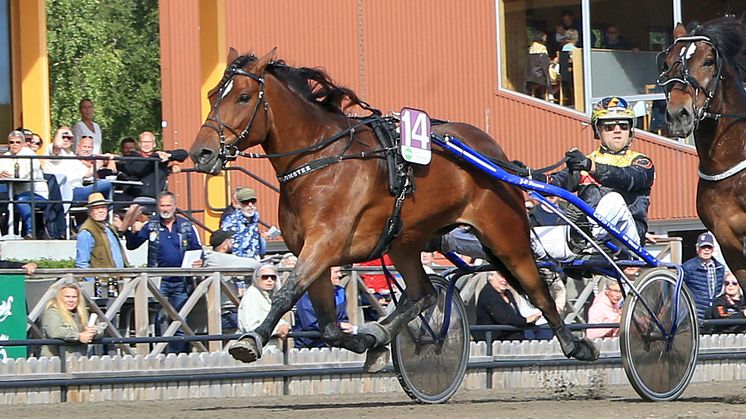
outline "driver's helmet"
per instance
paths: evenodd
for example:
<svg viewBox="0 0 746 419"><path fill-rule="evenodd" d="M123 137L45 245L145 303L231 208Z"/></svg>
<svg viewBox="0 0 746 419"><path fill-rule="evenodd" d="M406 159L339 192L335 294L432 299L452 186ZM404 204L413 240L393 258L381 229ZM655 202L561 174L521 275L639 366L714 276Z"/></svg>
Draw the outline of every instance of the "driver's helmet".
<svg viewBox="0 0 746 419"><path fill-rule="evenodd" d="M631 120L633 124L636 117L635 118L635 113L627 101L620 97L613 96L604 98L597 103L593 108L591 121L594 128L600 120L613 120L626 119Z"/></svg>

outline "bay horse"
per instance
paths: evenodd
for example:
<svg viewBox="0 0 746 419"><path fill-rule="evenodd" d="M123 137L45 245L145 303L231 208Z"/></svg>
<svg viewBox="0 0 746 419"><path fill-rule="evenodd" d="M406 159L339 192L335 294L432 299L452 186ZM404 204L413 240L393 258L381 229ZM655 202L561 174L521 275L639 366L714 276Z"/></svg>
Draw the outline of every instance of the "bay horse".
<svg viewBox="0 0 746 419"><path fill-rule="evenodd" d="M666 118L672 135L684 138L693 133L699 161L699 178L697 190L697 212L704 225L715 235L728 265L737 277L742 288L746 289L746 261L744 241L746 237L746 139L746 94L743 87L743 70L736 61L743 54L746 31L743 21L732 18L720 18L689 28L686 34L677 38L658 60L660 73L658 84L663 87L667 98Z"/></svg>
<svg viewBox="0 0 746 419"><path fill-rule="evenodd" d="M388 356L386 346L401 328L436 301L436 293L420 262L420 253L431 238L461 224L471 226L482 242L491 263L519 289L524 290L552 327L566 356L584 360L595 360L599 353L589 340L576 338L564 324L539 273L531 252L528 223L522 190L482 175L440 150L433 150L432 162L426 166L413 165L412 174L415 191L400 205L401 232L384 247L406 284L406 296L391 314L381 321L362 325L356 335L343 333L337 325L333 290L329 277L330 267L363 261L380 256L382 236L398 197L390 194L388 166L376 133L373 120L381 120L380 112L360 99L352 90L336 85L322 69L290 66L274 59L275 49L258 59L254 54L240 56L231 48L224 77L208 95L212 107L189 152L198 171L217 175L227 161L237 156L268 157L280 180L279 221L286 245L299 258L284 287L273 295L271 310L258 328L243 335L228 351L242 362L252 362L261 356L263 344L268 341L277 322L307 290L311 298L324 343L362 353L367 351L366 370L375 371ZM465 123L445 123L432 127L434 132L453 135L488 156L508 160L500 146L487 133ZM372 118L349 118L344 112L351 104L371 112ZM241 152L254 145L260 145L266 155Z"/></svg>

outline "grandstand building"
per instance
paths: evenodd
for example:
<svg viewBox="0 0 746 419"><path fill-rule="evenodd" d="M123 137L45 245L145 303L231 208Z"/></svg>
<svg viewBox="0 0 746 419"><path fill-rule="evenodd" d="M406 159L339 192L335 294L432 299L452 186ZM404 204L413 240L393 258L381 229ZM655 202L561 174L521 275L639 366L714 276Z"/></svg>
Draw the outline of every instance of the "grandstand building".
<svg viewBox="0 0 746 419"><path fill-rule="evenodd" d="M219 0L159 0L164 146L189 148L209 108L205 95L221 77L229 47L262 54L277 46L277 56L292 65L323 66L338 83L354 89L365 100L386 113L407 106L426 109L432 117L469 122L485 130L500 142L510 157L537 168L556 162L570 146L589 151L597 146L588 123L590 105L600 97L619 94L635 102L640 121L634 148L652 157L658 170L650 214L652 233L684 236L686 244L702 228L695 211L697 157L690 140L666 138L659 111L663 96L656 86L655 54L670 45L675 22L705 21L722 15L744 16L746 5L740 0L632 0L624 2L580 0L541 1L531 0L444 0L439 2L382 0L372 1L327 0L323 2ZM45 0L0 0L0 19L7 30L0 31L0 132L22 125L42 133L49 133L49 67L46 51ZM579 32L579 49L560 60L560 74L566 88L554 93L554 101L524 95L524 79L529 32L543 31L549 35L550 53L563 15L575 17L567 26ZM230 179L214 178L202 192L203 174L174 176L170 188L184 195L189 189L192 208L205 208L204 217L211 227L225 203L225 184L250 185L257 190L263 219L270 224L277 224L277 192L247 175L232 171ZM266 182L276 185L275 175L267 161L236 161ZM611 26L625 38L625 49L609 49L607 43Z"/></svg>

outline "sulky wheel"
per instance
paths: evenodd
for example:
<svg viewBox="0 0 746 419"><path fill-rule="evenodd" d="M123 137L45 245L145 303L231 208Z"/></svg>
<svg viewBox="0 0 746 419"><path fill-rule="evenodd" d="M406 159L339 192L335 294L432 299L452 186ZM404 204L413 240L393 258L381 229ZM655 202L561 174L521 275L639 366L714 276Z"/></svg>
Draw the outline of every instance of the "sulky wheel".
<svg viewBox="0 0 746 419"><path fill-rule="evenodd" d="M438 296L437 302L421 315L402 328L392 343L392 352L393 364L400 383L407 394L414 400L421 403L444 403L458 390L464 378L469 357L470 338L468 321L465 306L456 288L450 301L450 318L446 332L440 339L446 304L447 281L438 275L429 275Z"/></svg>
<svg viewBox="0 0 746 419"><path fill-rule="evenodd" d="M620 336L621 354L626 374L636 392L643 398L650 401L669 401L678 398L688 386L695 369L699 345L698 324L696 311L691 294L683 283L678 298L676 326L672 339L666 339L660 328L654 323L656 318L661 323L666 334L670 334L674 320L675 300L677 278L675 273L664 268L657 268L644 273L634 284L640 296L639 298L632 292L628 293L622 313L620 325Z"/></svg>

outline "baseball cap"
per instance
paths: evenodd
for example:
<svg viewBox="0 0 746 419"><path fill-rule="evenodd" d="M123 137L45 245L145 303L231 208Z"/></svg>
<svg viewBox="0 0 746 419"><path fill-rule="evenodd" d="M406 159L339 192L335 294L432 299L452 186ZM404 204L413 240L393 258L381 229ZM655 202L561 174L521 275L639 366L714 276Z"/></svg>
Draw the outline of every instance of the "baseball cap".
<svg viewBox="0 0 746 419"><path fill-rule="evenodd" d="M232 238L233 232L228 231L220 229L220 230L215 231L212 235L210 239L210 245L214 248L219 246L226 240Z"/></svg>
<svg viewBox="0 0 746 419"><path fill-rule="evenodd" d="M707 246L714 247L715 239L714 241L714 237L711 232L706 232L699 235L697 241L696 245L699 249L699 247Z"/></svg>
<svg viewBox="0 0 746 419"><path fill-rule="evenodd" d="M250 188L243 188L236 193L236 199L240 202L244 202L252 199L256 199L256 194L254 190Z"/></svg>

